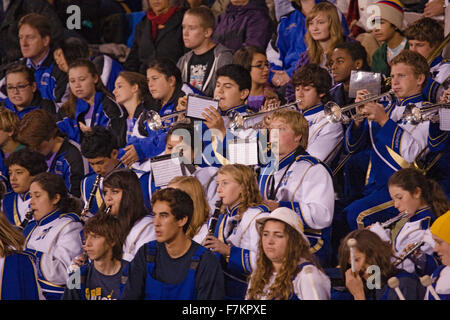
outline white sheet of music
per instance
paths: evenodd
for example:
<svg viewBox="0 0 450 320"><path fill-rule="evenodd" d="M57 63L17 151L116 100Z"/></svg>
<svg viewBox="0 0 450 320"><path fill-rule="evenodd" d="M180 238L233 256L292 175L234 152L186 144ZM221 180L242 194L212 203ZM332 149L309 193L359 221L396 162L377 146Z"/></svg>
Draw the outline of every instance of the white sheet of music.
<svg viewBox="0 0 450 320"><path fill-rule="evenodd" d="M152 172L154 179L156 187L166 187L173 178L179 176L183 176L181 165L180 158L176 157L172 158L171 156L166 159L152 159L151 164Z"/></svg>
<svg viewBox="0 0 450 320"><path fill-rule="evenodd" d="M227 159L231 164L258 165L258 147L256 139L251 139L250 141L246 140L238 140L230 141L227 146Z"/></svg>
<svg viewBox="0 0 450 320"><path fill-rule="evenodd" d="M201 114L205 111L204 110L212 106L213 108L218 109L219 107L218 100L215 100L208 97L204 97L195 95L188 95L187 106L187 114L186 112L187 117L195 118L204 120L204 118Z"/></svg>
<svg viewBox="0 0 450 320"><path fill-rule="evenodd" d="M445 131L450 131L450 109L444 108L440 108L439 110L440 126L440 130Z"/></svg>

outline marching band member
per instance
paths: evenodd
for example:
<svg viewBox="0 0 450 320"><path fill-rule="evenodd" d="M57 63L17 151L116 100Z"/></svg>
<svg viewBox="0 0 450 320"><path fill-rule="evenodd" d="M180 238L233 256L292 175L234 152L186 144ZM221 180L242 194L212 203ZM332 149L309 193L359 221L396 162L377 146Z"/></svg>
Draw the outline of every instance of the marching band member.
<svg viewBox="0 0 450 320"><path fill-rule="evenodd" d="M81 144L81 154L88 160L89 164L93 171L86 175L81 182L81 198L85 203L89 199L95 183L97 179L100 179L95 192L95 196L92 199L89 212L95 215L102 204L104 200L103 181L106 176L116 168L123 168L124 166L118 158L118 147L116 138L109 129L99 126L94 126L92 130L86 133Z"/></svg>
<svg viewBox="0 0 450 320"><path fill-rule="evenodd" d="M104 202L99 210L104 212L110 206L110 213L118 218L124 238L123 243L123 254L122 259L126 261L131 261L141 246L146 243L155 239L155 234L153 222L153 216L149 214L145 206L141 186L136 174L132 171L128 169L121 169L112 172L105 177L103 185L104 193Z"/></svg>
<svg viewBox="0 0 450 320"><path fill-rule="evenodd" d="M182 81L181 74L175 63L166 58L155 58L147 67L147 79L148 89L152 97L156 102L152 107L161 117L175 112L179 99L189 94L203 94L198 90ZM148 117L146 112L142 112L134 126L132 135L128 141L128 146L124 149L127 153L124 157L126 166L135 163L132 161L143 161L160 154L164 151L167 128L162 128L156 131L151 130L148 123ZM165 126L169 125L176 119L174 118L163 121L161 125Z"/></svg>
<svg viewBox="0 0 450 320"><path fill-rule="evenodd" d="M305 234L310 242L312 251L319 260L322 266L327 266L331 257L330 228L333 219L334 203L334 189L331 175L327 166L318 159L308 154L305 150L308 144L308 123L302 114L293 110L279 110L272 114L270 126L270 140L272 147L272 153L277 163L269 163L261 168L259 176L259 189L265 200L264 202L272 211L279 207L287 207L293 209L300 217L305 229Z"/></svg>
<svg viewBox="0 0 450 320"><path fill-rule="evenodd" d="M31 197L30 206L33 211L34 220L28 223L24 230L24 234L26 238L25 247L25 252L31 256L37 269L38 280L46 300L59 300L62 296L68 276L67 269L71 264L72 259L82 252L82 246L81 233L83 228L78 215L81 210L80 203L76 199L69 196L62 178L52 173L45 172L37 175L32 179L30 190Z"/></svg>
<svg viewBox="0 0 450 320"><path fill-rule="evenodd" d="M193 203L188 194L178 189L167 188L156 191L152 198L156 239L142 246L129 266L128 279L122 295L122 300L134 300L138 299L155 300L215 300L224 298L224 285L222 269L216 257L204 247L189 238L186 234L193 212Z"/></svg>
<svg viewBox="0 0 450 320"><path fill-rule="evenodd" d="M346 132L346 146L347 152L354 152L365 148L370 150L370 158L363 198L355 201L345 208L344 212L351 230L364 227L378 221L383 221L395 214L387 188L387 181L392 174L402 168L409 167L416 157L426 146L429 122L424 122L417 125L407 124L402 124L400 120L407 104L413 103L417 106L422 106L423 100L422 92L429 69L425 59L419 54L405 49L391 61L392 88L396 98L386 107L380 104L372 102L358 108L360 114L365 114L366 120L355 120L351 122ZM362 95L367 94L367 90L359 90L356 101L362 100Z"/></svg>
<svg viewBox="0 0 450 320"><path fill-rule="evenodd" d="M390 244L384 241L376 234L368 230L354 230L344 238L339 249L339 263L342 275L345 280L345 285L355 300L397 300L399 299L395 291L389 287L387 283L390 278L396 276L399 281L399 288L406 300L422 300L425 293L425 289L421 284L418 277L401 269L397 269L393 263L393 252ZM353 274L350 266L352 258L347 242L351 238L356 239L356 244L354 248L354 262L355 274ZM368 279L373 274L375 275L374 279Z"/></svg>
<svg viewBox="0 0 450 320"><path fill-rule="evenodd" d="M0 296L0 300L37 300L44 299L37 279L38 277L31 257L23 253L23 248L25 241L23 234L9 222L4 214L0 212Z"/></svg>
<svg viewBox="0 0 450 320"><path fill-rule="evenodd" d="M122 259L122 236L119 220L114 216L102 212L89 219L84 226L85 244L82 246L91 262L81 265L79 269L80 281L79 286L73 286L69 289L70 276L62 298L64 300L118 300L120 297L121 288L124 284L122 278L124 274L124 270L127 262ZM74 272L78 271L77 267Z"/></svg>
<svg viewBox="0 0 450 320"><path fill-rule="evenodd" d="M438 218L433 224L430 229L435 245L434 250L444 264L435 270L432 276L433 283L432 285L441 300L450 300L450 224L450 211L448 211ZM430 300L434 299L428 289L424 300Z"/></svg>
<svg viewBox="0 0 450 320"><path fill-rule="evenodd" d="M220 258L225 277L225 291L226 299L244 299L247 288L247 277L255 268L258 249L258 240L259 236L255 226L257 218L268 216L268 208L262 205L262 199L258 189L256 175L252 169L244 165L235 164L222 166L218 172L217 181L218 185L217 192L222 201L226 211L219 216L214 234L206 237L203 243L205 247L217 253Z"/></svg>
<svg viewBox="0 0 450 320"><path fill-rule="evenodd" d="M341 123L330 123L326 118L323 111L325 103L330 100L329 91L331 87L331 78L328 72L317 64L307 64L294 73L292 77L292 83L295 89L295 96L296 100L302 100L297 105L308 122L309 128L308 145L306 150L309 154L326 163L331 164L341 148L336 150L336 146L340 145L343 137L343 128Z"/></svg>
<svg viewBox="0 0 450 320"><path fill-rule="evenodd" d="M207 235L208 231L208 222L211 212L211 208L207 201L205 193L202 186L197 178L190 176L179 176L172 179L166 187L171 188L179 189L187 193L191 198L194 205L194 209L190 224L186 232L186 235L196 242L201 243Z"/></svg>
<svg viewBox="0 0 450 320"><path fill-rule="evenodd" d="M257 266L251 277L247 292L246 299L252 300L256 299L297 300L328 300L330 296L331 284L329 279L315 260L309 249L309 242L303 233L303 225L297 213L289 208L281 207L276 209L267 217L257 219L256 224L259 234Z"/></svg>
<svg viewBox="0 0 450 320"><path fill-rule="evenodd" d="M29 191L32 178L42 172L46 172L47 168L44 156L38 152L34 152L26 148L24 148L13 153L6 159L5 163L8 167L10 180L12 191L6 194L2 202L2 210L12 225L20 226L24 220L27 212L29 211L30 201L30 193Z"/></svg>
<svg viewBox="0 0 450 320"><path fill-rule="evenodd" d="M91 130L92 127L98 125L111 128L115 135L120 146L126 145L126 122L125 115L120 105L113 99L113 95L106 89L102 82L94 64L86 59L76 59L69 67L68 74L70 90L68 101L64 103L58 111L58 126L61 131L67 134L69 138L78 143L81 143L85 133Z"/></svg>
<svg viewBox="0 0 450 320"><path fill-rule="evenodd" d="M425 234L435 219L450 209L449 202L439 185L432 180L428 179L418 170L411 168L407 168L395 172L390 178L388 184L389 192L394 203L394 207L398 210L400 214L407 214L404 218L392 224L389 228L385 228L378 222L370 226L370 230L378 235L383 240L391 243L396 255L399 257L410 249L410 246L421 241L428 239ZM425 241L425 243L420 249L421 256L412 255L410 259L407 259L398 267L408 272L420 275L427 274L431 274L437 266L432 256L434 243Z"/></svg>
<svg viewBox="0 0 450 320"><path fill-rule="evenodd" d="M37 109L26 114L21 120L19 124L17 139L32 150L37 151L44 155L47 163L48 171L56 174L60 176L64 179L66 186L70 193L76 197L80 197L80 184L83 177L88 171L88 165L83 159L77 144L63 135L59 130L53 115L42 109Z"/></svg>

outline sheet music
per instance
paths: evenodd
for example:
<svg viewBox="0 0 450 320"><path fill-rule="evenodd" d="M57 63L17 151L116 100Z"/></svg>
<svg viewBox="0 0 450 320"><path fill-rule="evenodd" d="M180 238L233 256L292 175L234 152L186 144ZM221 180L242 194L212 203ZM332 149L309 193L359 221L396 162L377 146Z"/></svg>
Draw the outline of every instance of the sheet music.
<svg viewBox="0 0 450 320"><path fill-rule="evenodd" d="M440 130L445 131L450 131L450 109L446 108L441 108L440 107L439 112Z"/></svg>
<svg viewBox="0 0 450 320"><path fill-rule="evenodd" d="M187 106L187 114L186 112L187 117L188 117L205 120L202 114L204 110L211 106L216 109L219 109L219 105L218 100L215 100L208 97L206 97L195 95L188 95Z"/></svg>
<svg viewBox="0 0 450 320"><path fill-rule="evenodd" d="M179 157L165 156L167 157L158 157L152 158L151 163L152 172L154 179L156 187L166 187L173 178L179 176L183 176L180 159Z"/></svg>
<svg viewBox="0 0 450 320"><path fill-rule="evenodd" d="M381 74L372 72L364 71L360 71L352 70L351 73L349 87L349 98L355 98L357 91L364 89L368 90L370 94L377 95L381 94Z"/></svg>
<svg viewBox="0 0 450 320"><path fill-rule="evenodd" d="M258 150L257 139L253 139L249 140L237 140L229 141L227 147L227 159L230 164L258 165Z"/></svg>

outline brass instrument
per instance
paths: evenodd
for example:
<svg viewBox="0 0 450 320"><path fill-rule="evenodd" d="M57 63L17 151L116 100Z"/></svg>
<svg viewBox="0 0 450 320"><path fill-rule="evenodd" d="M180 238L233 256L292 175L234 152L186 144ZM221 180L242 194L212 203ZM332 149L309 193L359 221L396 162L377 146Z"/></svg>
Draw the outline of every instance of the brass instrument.
<svg viewBox="0 0 450 320"><path fill-rule="evenodd" d="M429 64L430 66L434 59L440 55L447 44L450 40L450 33L449 33L440 44L430 55L427 59L428 66Z"/></svg>
<svg viewBox="0 0 450 320"><path fill-rule="evenodd" d="M380 224L383 228L387 228L394 223L403 219L404 218L406 218L409 214L407 210L405 210L394 217Z"/></svg>
<svg viewBox="0 0 450 320"><path fill-rule="evenodd" d="M450 108L450 102L448 101L446 102L442 102L429 105L426 105L421 108L418 107L414 104L410 104L406 105L404 112L402 116L402 120L406 123L413 124L411 125L416 125L424 121L429 121L434 123L439 122L439 115L436 111L440 110L441 108L446 109Z"/></svg>
<svg viewBox="0 0 450 320"><path fill-rule="evenodd" d="M347 124L354 120L363 120L366 116L358 113L349 117L345 117L344 113L350 112L354 109L365 104L370 102L375 101L384 97L388 97L391 102L394 93L393 89L378 95L368 97L358 102L353 103L343 107L340 107L336 102L330 101L324 105L324 113L328 121L332 123L339 123Z"/></svg>
<svg viewBox="0 0 450 320"><path fill-rule="evenodd" d="M293 106L298 105L296 104L302 103L300 99L295 101L272 109L273 110L264 111L248 115L243 115L237 112L233 112L230 116L231 119L230 128L234 130L241 129L249 129L251 128L256 129L263 128L264 124L264 118L268 115L273 113L276 111L284 109L289 109L287 108L293 109Z"/></svg>
<svg viewBox="0 0 450 320"><path fill-rule="evenodd" d="M146 121L149 127L152 131L158 131L162 129L166 129L172 126L174 124L173 123L169 125L164 126L163 123L164 121L172 119L181 115L185 115L186 114L186 110L178 111L162 116L161 116L156 112L152 110L151 110L147 112L147 119Z"/></svg>
<svg viewBox="0 0 450 320"><path fill-rule="evenodd" d="M33 216L34 210L30 208L28 212L25 214L25 218L24 219L21 223L19 227L19 229L24 230L25 228L28 224L33 218Z"/></svg>
<svg viewBox="0 0 450 320"><path fill-rule="evenodd" d="M423 245L426 243L424 241L420 241L415 243L414 244L414 245L410 250L399 256L398 261L394 264L395 266L396 267L400 265L406 259L418 249Z"/></svg>

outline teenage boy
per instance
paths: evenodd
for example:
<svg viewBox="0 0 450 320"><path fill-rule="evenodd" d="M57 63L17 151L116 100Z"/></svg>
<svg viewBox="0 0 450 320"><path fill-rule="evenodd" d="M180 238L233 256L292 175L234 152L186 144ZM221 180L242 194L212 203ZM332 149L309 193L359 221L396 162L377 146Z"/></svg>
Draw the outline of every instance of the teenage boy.
<svg viewBox="0 0 450 320"><path fill-rule="evenodd" d="M122 295L122 300L135 300L139 299L154 300L209 300L224 299L224 283L223 272L217 258L207 249L186 236L186 231L192 218L193 210L193 201L185 192L178 189L167 188L155 192L152 197L152 202L156 240L142 246L129 266L128 275L128 280Z"/></svg>
<svg viewBox="0 0 450 320"><path fill-rule="evenodd" d="M295 89L295 99L302 101L296 105L302 113L309 125L309 131L308 144L306 150L309 154L328 164L332 163L333 160L341 149L335 147L342 145L343 131L343 126L339 123L330 123L326 118L324 114L324 104L330 100L329 92L332 82L328 71L315 64L309 64L294 72L292 79L292 83Z"/></svg>
<svg viewBox="0 0 450 320"><path fill-rule="evenodd" d="M397 213L390 198L387 186L388 179L396 171L409 166L426 146L429 126L429 120L416 125L410 124L403 124L400 120L407 104L412 103L421 108L423 101L422 91L426 83L426 78L429 72L429 67L424 57L417 53L409 50L404 50L391 61L392 88L396 98L387 107L375 102L368 103L358 108L358 112L366 115L366 119L352 121L346 132L346 148L348 152L355 152L362 149L367 149L370 153L370 159L368 171L366 177L366 185L363 192L363 198L355 201L344 209L350 229L362 228L378 221L383 222ZM368 94L368 90L360 90L357 94L356 102L362 100L363 95Z"/></svg>
<svg viewBox="0 0 450 320"><path fill-rule="evenodd" d="M276 165L270 164L262 167L259 176L259 188L265 203L272 211L279 207L287 207L295 211L300 217L305 227L305 234L310 242L311 250L320 261L321 265L325 267L329 265L331 256L330 227L333 219L334 203L334 190L332 178L328 168L325 164L305 151L308 145L308 123L304 116L298 111L285 109L273 112L270 124L270 139L273 154L276 160Z"/></svg>
<svg viewBox="0 0 450 320"><path fill-rule="evenodd" d="M12 189L12 191L6 194L2 202L2 210L8 219L13 225L20 226L25 217L26 213L29 211L30 199L30 195L29 190L32 178L36 175L47 170L47 166L44 156L37 152L32 151L27 148L23 148L15 152L14 152L6 159L5 163L8 168L9 178Z"/></svg>
<svg viewBox="0 0 450 320"><path fill-rule="evenodd" d="M118 158L118 147L116 137L106 128L99 126L94 126L92 130L86 133L81 144L81 153L88 161L90 166L93 170L82 179L81 186L81 197L84 202L88 201L95 182L98 176L100 176L100 181L95 196L92 200L90 210L90 214L96 214L103 202L103 180L110 172L117 168L123 168L124 166Z"/></svg>
<svg viewBox="0 0 450 320"><path fill-rule="evenodd" d="M404 7L400 1L396 0L383 0L377 2L375 5L379 11L380 16L375 16L373 34L378 42L382 43L381 47L376 50L373 55L371 67L373 72L381 73L388 77L390 73L390 66L392 59L400 53L404 49L408 49L409 45L407 39L402 35L401 31L403 27Z"/></svg>
<svg viewBox="0 0 450 320"><path fill-rule="evenodd" d="M32 150L37 151L45 156L49 172L59 175L64 179L66 186L70 193L76 197L80 197L80 184L83 177L87 172L88 166L83 160L78 146L72 141L62 136L57 126L54 116L48 112L42 109L37 109L26 114L20 121L17 140L27 146Z"/></svg>
<svg viewBox="0 0 450 320"><path fill-rule="evenodd" d="M85 242L83 249L91 261L84 264L76 271L74 276L69 276L62 300L118 300L120 297L120 293L126 280L123 276L123 272L127 263L121 259L122 255L122 242L121 227L119 221L115 216L109 214L101 213L87 220L84 228ZM76 272L79 272L80 287L71 289L71 280L76 278Z"/></svg>
<svg viewBox="0 0 450 320"><path fill-rule="evenodd" d="M211 39L215 25L215 17L208 7L201 6L189 9L184 15L182 24L183 32L183 39L185 46L191 50L182 56L178 61L177 66L181 71L183 82L187 82L202 92L207 96L213 96L214 88L216 81L216 73L219 68L232 62L233 55L231 50L219 43L215 44Z"/></svg>
<svg viewBox="0 0 450 320"><path fill-rule="evenodd" d="M444 31L442 26L435 20L431 18L423 18L416 21L410 25L405 29L404 33L408 40L411 51L415 51L422 55L425 59L429 59L431 55L444 40ZM441 84L450 76L450 61L442 58L442 52L431 61L427 61L430 63L430 72L433 79L437 82Z"/></svg>

